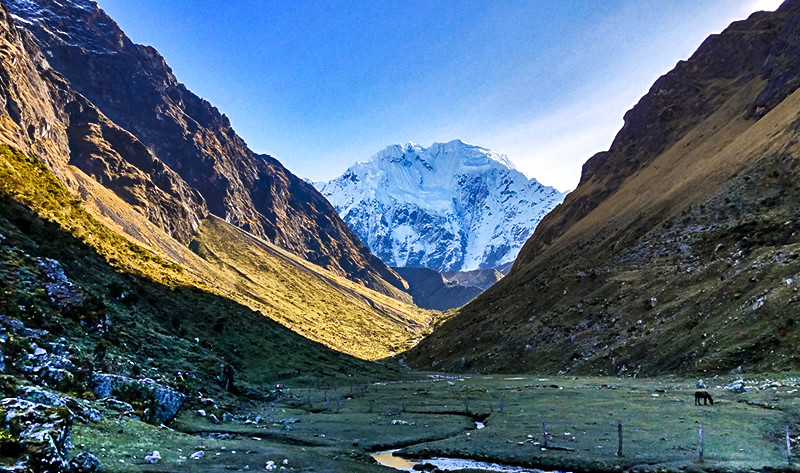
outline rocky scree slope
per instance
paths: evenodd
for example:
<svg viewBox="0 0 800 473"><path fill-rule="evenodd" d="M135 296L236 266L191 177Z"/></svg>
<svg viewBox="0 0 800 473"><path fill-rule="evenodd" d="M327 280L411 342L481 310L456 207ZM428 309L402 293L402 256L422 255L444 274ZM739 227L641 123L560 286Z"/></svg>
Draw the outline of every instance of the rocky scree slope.
<svg viewBox="0 0 800 473"><path fill-rule="evenodd" d="M434 143L428 149L412 143L391 146L373 156L369 161L351 166L342 176L316 186L332 203L344 220L378 257L392 267L422 267L440 271L490 269L513 261L522 245L542 218L563 200L564 194L525 176L504 156L490 150L456 140L448 143Z"/></svg>
<svg viewBox="0 0 800 473"><path fill-rule="evenodd" d="M579 187L542 221L521 251L510 273L433 333L406 357L416 367L481 371L523 371L610 374L661 374L671 372L721 372L741 367L744 371L799 369L797 295L800 272L800 222L798 218L800 166L800 1L790 0L775 12L759 12L708 38L692 56L660 79L625 117L625 123L609 150L586 161Z"/></svg>
<svg viewBox="0 0 800 473"><path fill-rule="evenodd" d="M314 188L288 171L273 157L253 153L231 127L227 117L179 83L164 60L154 48L134 44L94 1L8 0L4 2L23 31L24 41L34 42L41 52L37 68L59 78L55 81L66 82L83 97L76 100L60 96L64 84L56 84L50 95L60 98L55 118L50 110L22 128L31 130L30 142L41 128L53 128L58 121L65 122L64 112L85 118L91 125L71 124L80 143L61 143L54 156L71 156L70 163L118 194L125 202L145 208L147 219L182 243L188 242L201 217L209 213L338 274L380 290L398 295L396 288L405 289L404 282L365 247L336 214L332 207ZM174 195L172 205L132 190L151 187ZM117 125L111 132L102 127L109 120ZM128 183L130 176L135 176L141 183ZM99 113L109 119L92 118ZM28 121L28 114L21 114L23 121Z"/></svg>

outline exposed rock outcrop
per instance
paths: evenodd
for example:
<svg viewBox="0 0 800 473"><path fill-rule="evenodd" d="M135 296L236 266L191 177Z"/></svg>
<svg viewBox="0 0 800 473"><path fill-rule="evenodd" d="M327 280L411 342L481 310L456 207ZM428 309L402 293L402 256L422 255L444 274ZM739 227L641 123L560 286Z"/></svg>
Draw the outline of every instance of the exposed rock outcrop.
<svg viewBox="0 0 800 473"><path fill-rule="evenodd" d="M94 375L92 385L93 392L100 398L112 397L122 401L141 406L143 420L152 422L167 423L175 417L186 401L186 395L175 390L158 384L153 380L148 378L140 379L134 379L118 375L98 373Z"/></svg>

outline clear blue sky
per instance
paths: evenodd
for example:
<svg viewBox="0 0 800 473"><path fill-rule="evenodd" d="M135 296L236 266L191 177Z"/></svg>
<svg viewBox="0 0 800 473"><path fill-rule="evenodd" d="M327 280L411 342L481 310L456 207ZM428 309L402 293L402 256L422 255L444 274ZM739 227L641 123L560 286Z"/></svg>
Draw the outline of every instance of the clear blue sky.
<svg viewBox="0 0 800 473"><path fill-rule="evenodd" d="M705 37L760 9L775 9L779 0L525 0L306 1L302 0L98 0L134 42L156 46L181 81L229 116L235 129L255 151L273 155L296 174L316 180L332 179L356 161L363 161L390 144L412 141L425 146L458 138L508 155L521 171L563 191L577 185L582 163L597 151L607 149L622 123L622 115L646 92L655 79L672 68L678 60L688 58Z"/></svg>

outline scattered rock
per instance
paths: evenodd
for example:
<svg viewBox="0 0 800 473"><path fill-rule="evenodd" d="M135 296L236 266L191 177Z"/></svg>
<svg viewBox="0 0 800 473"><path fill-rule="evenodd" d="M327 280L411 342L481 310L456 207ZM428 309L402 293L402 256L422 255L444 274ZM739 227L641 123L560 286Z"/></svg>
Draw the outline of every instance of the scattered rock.
<svg viewBox="0 0 800 473"><path fill-rule="evenodd" d="M730 385L728 386L728 390L733 393L742 393L747 392L747 388L743 379L738 379L740 380L735 381Z"/></svg>
<svg viewBox="0 0 800 473"><path fill-rule="evenodd" d="M698 380L695 385L696 389L707 389L707 387L703 380L701 379L702 380Z"/></svg>
<svg viewBox="0 0 800 473"><path fill-rule="evenodd" d="M78 362L76 355L72 353L73 349L67 341L62 338L57 342L48 344L49 351L32 342L31 346L32 352L16 362L20 370L31 380L62 392L67 392L74 389L77 384L85 383L87 374L81 367L82 363Z"/></svg>
<svg viewBox="0 0 800 473"><path fill-rule="evenodd" d="M135 414L133 407L128 403L111 398L108 398L100 400L103 404L112 409L123 415L130 416L136 415Z"/></svg>
<svg viewBox="0 0 800 473"><path fill-rule="evenodd" d="M733 375L737 375L741 374L742 370L742 366L741 365L731 370L731 374Z"/></svg>
<svg viewBox="0 0 800 473"><path fill-rule="evenodd" d="M205 417L207 415L205 411L206 410L200 409L195 411L196 414L202 417Z"/></svg>
<svg viewBox="0 0 800 473"><path fill-rule="evenodd" d="M208 416L209 420L214 424L219 424L220 422L216 415L212 414Z"/></svg>
<svg viewBox="0 0 800 473"><path fill-rule="evenodd" d="M218 405L214 399L208 398L201 398L200 401L201 405L215 409L219 409Z"/></svg>
<svg viewBox="0 0 800 473"><path fill-rule="evenodd" d="M57 395L43 389L43 388L36 386L25 386L19 394L19 398L27 400L36 403L52 407L62 407L66 406L66 401Z"/></svg>
<svg viewBox="0 0 800 473"><path fill-rule="evenodd" d="M22 447L28 454L27 468L32 471L43 473L61 473L69 470L68 455L68 449L72 447L70 440L72 425L71 417L68 409L64 407L52 407L19 398L7 398L0 401L0 407L5 415L1 426L18 440Z"/></svg>
<svg viewBox="0 0 800 473"><path fill-rule="evenodd" d="M271 461L267 461L265 466L265 470L270 471L277 469L277 466L274 461L270 460Z"/></svg>
<svg viewBox="0 0 800 473"><path fill-rule="evenodd" d="M279 421L280 423L285 425L292 424L299 422L300 422L300 419L294 418L287 418Z"/></svg>
<svg viewBox="0 0 800 473"><path fill-rule="evenodd" d="M70 462L71 473L94 473L100 471L100 461L95 455L89 452L84 452L80 454Z"/></svg>
<svg viewBox="0 0 800 473"><path fill-rule="evenodd" d="M42 258L37 261L37 265L41 268L50 281L45 286L46 291L51 301L55 304L63 311L75 310L83 306L85 302L85 298L81 291L68 279L59 261L48 258Z"/></svg>
<svg viewBox="0 0 800 473"><path fill-rule="evenodd" d="M161 459L161 455L159 451L155 450L153 452L149 454L144 457L144 461L147 463L152 464L158 463Z"/></svg>
<svg viewBox="0 0 800 473"><path fill-rule="evenodd" d="M153 422L167 423L175 417L188 397L178 391L160 385L150 378L134 379L117 375L98 373L93 376L92 382L94 394L102 398L114 397L127 402L137 402L152 408L149 412L151 418L142 420Z"/></svg>
<svg viewBox="0 0 800 473"><path fill-rule="evenodd" d="M225 412L222 415L222 421L225 422L229 422L234 420L234 416L232 414Z"/></svg>
<svg viewBox="0 0 800 473"><path fill-rule="evenodd" d="M201 450L191 454L189 458L196 460L204 457L205 456L205 452Z"/></svg>

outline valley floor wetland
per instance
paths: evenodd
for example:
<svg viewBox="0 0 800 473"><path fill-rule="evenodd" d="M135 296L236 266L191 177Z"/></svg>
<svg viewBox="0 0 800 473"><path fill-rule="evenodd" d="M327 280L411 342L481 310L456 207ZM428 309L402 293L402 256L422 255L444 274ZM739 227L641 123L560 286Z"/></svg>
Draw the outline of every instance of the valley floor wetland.
<svg viewBox="0 0 800 473"><path fill-rule="evenodd" d="M697 378L636 378L555 376L454 376L408 373L399 380L347 383L343 377L331 382L300 377L277 386L271 400L240 402L204 399L204 409L184 409L170 426L154 426L106 409L100 422L75 425L72 441L76 447L73 456L85 449L96 453L105 471L201 471L208 472L286 470L313 472L476 471L526 472L531 471L628 471L651 472L682 471L795 471L787 452L800 438L800 377L793 374L738 376L711 376L704 380L714 405L694 405ZM144 457L158 450L160 461L148 464ZM730 390L740 379L744 381L743 393Z"/></svg>

